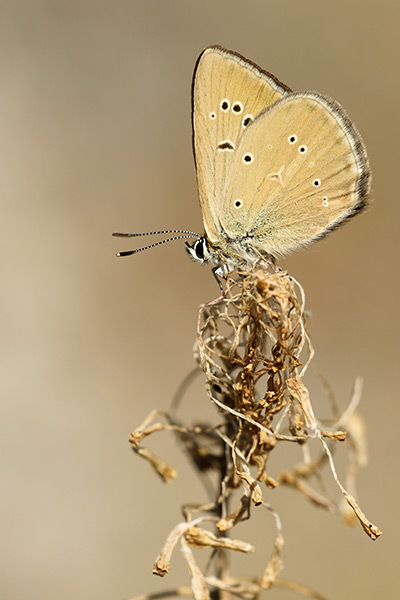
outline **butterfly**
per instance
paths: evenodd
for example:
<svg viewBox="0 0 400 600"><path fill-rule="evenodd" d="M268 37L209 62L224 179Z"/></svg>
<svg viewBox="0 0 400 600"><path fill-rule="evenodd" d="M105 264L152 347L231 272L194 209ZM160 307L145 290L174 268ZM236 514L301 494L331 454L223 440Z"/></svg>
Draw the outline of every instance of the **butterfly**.
<svg viewBox="0 0 400 600"><path fill-rule="evenodd" d="M369 196L371 176L365 146L356 128L339 103L316 92L293 92L276 78L239 54L215 45L205 49L198 58L194 72L192 87L193 148L196 168L198 190L205 232L201 235L181 230L167 231L183 234L177 238L194 237L194 244L185 243L189 254L198 263L211 263L222 274L236 268L249 268L262 258L287 254L324 236L365 207ZM125 256L140 250L118 253ZM151 247L170 240L162 240ZM126 236L143 234L116 234Z"/></svg>

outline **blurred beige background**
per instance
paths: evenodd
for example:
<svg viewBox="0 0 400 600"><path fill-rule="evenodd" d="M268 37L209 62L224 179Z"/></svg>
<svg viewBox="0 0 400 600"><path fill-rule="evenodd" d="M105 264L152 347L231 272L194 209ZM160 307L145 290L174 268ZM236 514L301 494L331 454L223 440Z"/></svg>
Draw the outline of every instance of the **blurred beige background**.
<svg viewBox="0 0 400 600"><path fill-rule="evenodd" d="M184 228L202 231L191 148L190 91L192 72L197 56L206 45L217 43L240 52L270 71L294 89L314 89L338 99L354 119L366 142L373 170L373 208L325 240L280 262L304 285L313 317L310 327L318 367L329 380L341 405L345 407L356 374L365 376L365 390L361 406L369 430L370 464L358 479L361 504L370 519L385 531L381 539L373 544L359 527L347 530L337 517L316 510L291 490L277 490L268 499L280 510L286 539L284 576L311 586L331 599L392 598L398 594L398 517L399 401L396 380L398 368L398 268L399 82L398 73L400 4L395 0L278 1L234 0L52 1L0 1L0 146L2 222L1 367L1 494L0 595L3 600L64 600L74 598L121 599L190 582L178 553L166 581L152 576L152 563L170 529L180 518L180 504L206 498L172 438L164 434L153 439L151 447L168 458L180 471L180 477L166 487L129 448L128 434L154 406L166 410L178 384L194 365L192 354L198 304L212 299L218 292L209 270L190 263L180 241L128 259L115 259L115 251L129 248L131 243L111 238L112 231ZM240 560L241 574L260 574L269 554L274 524L266 514L239 532L258 547L255 555ZM185 400L188 417L213 414L199 380ZM295 595L274 589L269 598L291 598Z"/></svg>

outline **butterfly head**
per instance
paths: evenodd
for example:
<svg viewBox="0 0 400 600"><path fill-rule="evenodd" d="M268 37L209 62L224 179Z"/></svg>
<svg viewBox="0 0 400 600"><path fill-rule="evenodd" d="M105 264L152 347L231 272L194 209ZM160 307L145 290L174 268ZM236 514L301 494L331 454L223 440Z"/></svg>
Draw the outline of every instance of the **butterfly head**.
<svg viewBox="0 0 400 600"><path fill-rule="evenodd" d="M197 239L192 244L185 242L187 251L190 257L196 262L203 264L214 262L214 258L213 254L210 250L208 242L205 236L202 236Z"/></svg>

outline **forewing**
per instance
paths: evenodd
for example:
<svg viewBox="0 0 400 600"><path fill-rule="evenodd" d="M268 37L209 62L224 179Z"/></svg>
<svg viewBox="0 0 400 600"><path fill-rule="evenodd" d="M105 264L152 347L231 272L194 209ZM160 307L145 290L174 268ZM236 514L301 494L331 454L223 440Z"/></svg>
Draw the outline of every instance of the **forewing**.
<svg viewBox="0 0 400 600"><path fill-rule="evenodd" d="M226 180L240 137L260 113L280 99L290 90L271 75L239 55L217 46L206 48L199 58L194 72L192 94L193 140L199 196L206 233L211 242L217 242L222 238L217 216L220 212Z"/></svg>
<svg viewBox="0 0 400 600"><path fill-rule="evenodd" d="M223 203L219 205L218 221L229 238L238 240L247 236L257 249L273 254L285 254L324 235L365 205L370 185L370 173L364 145L357 131L340 105L316 93L306 92L289 94L279 102L263 113L246 129L235 152L226 183Z"/></svg>

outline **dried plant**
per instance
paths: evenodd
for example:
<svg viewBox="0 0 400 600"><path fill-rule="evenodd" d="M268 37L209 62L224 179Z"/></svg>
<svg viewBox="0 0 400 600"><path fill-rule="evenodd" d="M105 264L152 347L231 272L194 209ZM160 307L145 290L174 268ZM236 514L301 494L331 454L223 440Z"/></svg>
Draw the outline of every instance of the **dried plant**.
<svg viewBox="0 0 400 600"><path fill-rule="evenodd" d="M206 388L209 399L218 407L218 423L212 424L183 425L178 418L176 401L169 414L153 411L141 426L132 433L130 440L134 450L149 462L164 481L169 481L177 475L173 468L142 445L144 438L157 431L173 430L198 473L206 483L211 496L207 505L182 505L184 520L171 531L154 565L154 573L162 577L168 573L172 554L178 542L191 576L191 587L167 591L162 596L191 595L198 600L236 596L245 599L257 598L261 590L274 586L285 587L312 598L323 598L319 594L299 584L279 578L284 541L279 513L264 497L278 485L291 486L319 508L341 513L346 523L359 522L373 541L382 532L366 518L355 499L355 480L358 469L366 464L366 448L363 422L357 410L361 395L361 380L356 380L351 401L342 415L333 397L329 392L331 418L322 422L316 418L303 377L313 357L313 350L306 329L305 298L302 287L284 271L269 273L264 269L253 269L228 280L223 296L201 307L198 318L195 358L206 379ZM228 573L226 557L229 551L247 553L255 551L252 545L228 535L238 523L249 518L252 505L266 508L275 518L276 532L269 561L262 575L247 579L235 577ZM272 475L267 466L272 451L278 452L283 443L298 444L303 461L289 470ZM344 442L348 450L347 489L339 482L333 459L334 445ZM322 479L322 469L327 464L340 491L342 501L335 501L327 496ZM205 572L201 571L194 558L193 549L211 548L211 555ZM163 416L163 422L155 421L158 416ZM206 523L211 524L212 530L205 528Z"/></svg>

